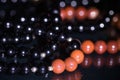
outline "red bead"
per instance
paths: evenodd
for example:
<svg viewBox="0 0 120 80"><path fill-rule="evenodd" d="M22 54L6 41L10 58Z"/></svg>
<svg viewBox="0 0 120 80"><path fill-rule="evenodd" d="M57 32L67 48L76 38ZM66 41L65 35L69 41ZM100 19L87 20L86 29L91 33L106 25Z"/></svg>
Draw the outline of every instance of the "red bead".
<svg viewBox="0 0 120 80"><path fill-rule="evenodd" d="M71 53L71 57L75 59L78 64L82 63L84 59L84 55L82 51L80 50L75 50Z"/></svg>
<svg viewBox="0 0 120 80"><path fill-rule="evenodd" d="M87 13L88 19L96 19L97 18L99 14L99 10L93 7L94 8L90 8Z"/></svg>
<svg viewBox="0 0 120 80"><path fill-rule="evenodd" d="M107 49L107 45L104 41L100 40L101 41L97 41L95 44L95 51L98 53L96 54L101 54L105 53Z"/></svg>
<svg viewBox="0 0 120 80"><path fill-rule="evenodd" d="M66 10L66 17L68 20L72 20L74 17L74 12L75 12L73 7L69 7L71 6L67 7L66 6L65 12Z"/></svg>
<svg viewBox="0 0 120 80"><path fill-rule="evenodd" d="M85 41L81 44L81 48L85 54L91 54L94 50L94 44L91 40L87 40Z"/></svg>
<svg viewBox="0 0 120 80"><path fill-rule="evenodd" d="M65 68L65 64L64 61L61 60L61 59L57 59L52 62L53 72L57 74L59 74L63 72L64 72Z"/></svg>
<svg viewBox="0 0 120 80"><path fill-rule="evenodd" d="M82 7L78 7L75 12L75 15L78 20L82 20L86 18L87 14L87 12L86 8Z"/></svg>
<svg viewBox="0 0 120 80"><path fill-rule="evenodd" d="M65 20L67 16L66 17L66 13L65 9L61 9L60 11L60 15L63 21L64 20Z"/></svg>
<svg viewBox="0 0 120 80"><path fill-rule="evenodd" d="M72 57L68 57L65 61L66 70L69 72L72 72L76 70L78 65L76 61L76 59L75 61Z"/></svg>
<svg viewBox="0 0 120 80"><path fill-rule="evenodd" d="M113 41L109 41L107 45L107 49L108 53L113 54L117 53L118 49L118 47L117 42L112 40Z"/></svg>
<svg viewBox="0 0 120 80"><path fill-rule="evenodd" d="M81 64L82 67L85 68L89 68L92 64L92 60L91 56L85 56L84 60Z"/></svg>

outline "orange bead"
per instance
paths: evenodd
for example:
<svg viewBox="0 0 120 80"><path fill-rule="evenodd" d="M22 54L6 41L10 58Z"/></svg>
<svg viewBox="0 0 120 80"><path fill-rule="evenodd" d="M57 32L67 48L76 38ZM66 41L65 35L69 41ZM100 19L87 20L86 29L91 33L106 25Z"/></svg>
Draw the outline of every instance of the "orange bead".
<svg viewBox="0 0 120 80"><path fill-rule="evenodd" d="M68 20L72 20L74 17L74 12L75 12L73 7L66 7L65 12L66 10L66 16Z"/></svg>
<svg viewBox="0 0 120 80"><path fill-rule="evenodd" d="M107 47L108 45L108 50L107 48L108 53L113 54L117 53L118 49L118 46L116 41L109 41Z"/></svg>
<svg viewBox="0 0 120 80"><path fill-rule="evenodd" d="M118 39L117 40L118 49L120 52L120 38Z"/></svg>
<svg viewBox="0 0 120 80"><path fill-rule="evenodd" d="M91 54L94 50L94 44L91 40L87 40L85 41L81 44L81 48L85 54Z"/></svg>
<svg viewBox="0 0 120 80"><path fill-rule="evenodd" d="M71 53L71 57L75 59L78 64L82 63L84 59L84 55L82 51L80 50L75 50Z"/></svg>
<svg viewBox="0 0 120 80"><path fill-rule="evenodd" d="M87 14L87 12L86 8L82 7L78 7L75 12L75 15L78 20L82 20L86 18Z"/></svg>
<svg viewBox="0 0 120 80"><path fill-rule="evenodd" d="M96 54L101 54L105 53L105 52L107 49L107 45L104 41L100 40L101 41L97 41L95 44L95 51L98 53Z"/></svg>
<svg viewBox="0 0 120 80"><path fill-rule="evenodd" d="M93 7L94 8L90 8L87 13L88 18L91 19L96 19L97 18L99 14L99 10Z"/></svg>
<svg viewBox="0 0 120 80"><path fill-rule="evenodd" d="M60 15L63 21L64 20L66 19L66 13L65 9L61 9L60 11Z"/></svg>
<svg viewBox="0 0 120 80"><path fill-rule="evenodd" d="M76 70L78 65L76 61L76 60L71 57L68 57L65 61L66 70L70 72L72 72Z"/></svg>
<svg viewBox="0 0 120 80"><path fill-rule="evenodd" d="M52 62L53 72L57 74L59 74L63 72L64 72L65 68L65 64L63 60L59 59L57 59Z"/></svg>

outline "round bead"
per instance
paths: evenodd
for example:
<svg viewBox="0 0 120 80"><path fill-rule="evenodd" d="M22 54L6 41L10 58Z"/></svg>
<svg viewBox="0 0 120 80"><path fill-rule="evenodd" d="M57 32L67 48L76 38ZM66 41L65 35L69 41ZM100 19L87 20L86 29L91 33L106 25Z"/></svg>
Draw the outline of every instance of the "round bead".
<svg viewBox="0 0 120 80"><path fill-rule="evenodd" d="M52 62L53 72L57 74L59 74L63 72L64 72L65 68L65 64L64 61L61 60L61 59L57 59Z"/></svg>
<svg viewBox="0 0 120 80"><path fill-rule="evenodd" d="M107 49L107 45L104 41L100 40L101 41L97 41L95 44L95 51L98 53L96 54L101 54L105 53L105 52Z"/></svg>
<svg viewBox="0 0 120 80"><path fill-rule="evenodd" d="M74 17L74 12L75 12L73 7L66 7L65 12L66 10L66 17L68 20L72 20Z"/></svg>
<svg viewBox="0 0 120 80"><path fill-rule="evenodd" d="M67 57L69 58L65 59L65 63L66 69L68 72L72 72L76 70L78 65L76 61L76 60L71 57Z"/></svg>
<svg viewBox="0 0 120 80"><path fill-rule="evenodd" d="M85 54L91 54L94 50L94 44L91 40L87 40L85 41L81 44L81 48Z"/></svg>
<svg viewBox="0 0 120 80"><path fill-rule="evenodd" d="M11 74L15 74L19 72L18 69L17 65L15 64L9 64L10 66L8 68L9 73Z"/></svg>
<svg viewBox="0 0 120 80"><path fill-rule="evenodd" d="M86 16L87 11L86 8L82 7L78 7L75 12L76 17L78 20L82 20L86 18L87 14Z"/></svg>
<svg viewBox="0 0 120 80"><path fill-rule="evenodd" d="M21 64L21 74L29 74L30 72L30 66L27 64Z"/></svg>
<svg viewBox="0 0 120 80"><path fill-rule="evenodd" d="M81 64L82 67L85 68L89 68L92 64L92 57L90 56L85 56L84 60Z"/></svg>
<svg viewBox="0 0 120 80"><path fill-rule="evenodd" d="M48 70L46 65L40 65L38 68L38 73L41 74L45 74L49 71Z"/></svg>
<svg viewBox="0 0 120 80"><path fill-rule="evenodd" d="M82 51L80 50L75 50L71 53L71 57L75 59L78 64L82 63L84 59L84 55Z"/></svg>
<svg viewBox="0 0 120 80"><path fill-rule="evenodd" d="M99 14L99 10L95 8L90 8L87 13L88 18L91 19L96 19L97 18Z"/></svg>
<svg viewBox="0 0 120 80"><path fill-rule="evenodd" d="M117 42L112 40L113 41L109 41L107 45L108 47L107 51L109 52L107 53L113 54L117 53L118 49L117 44Z"/></svg>

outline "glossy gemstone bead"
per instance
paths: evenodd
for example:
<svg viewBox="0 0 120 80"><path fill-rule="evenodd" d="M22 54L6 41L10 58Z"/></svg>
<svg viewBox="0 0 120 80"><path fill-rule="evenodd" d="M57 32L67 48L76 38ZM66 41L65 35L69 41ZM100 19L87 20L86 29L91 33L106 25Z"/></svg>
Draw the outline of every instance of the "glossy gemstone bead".
<svg viewBox="0 0 120 80"><path fill-rule="evenodd" d="M69 58L65 59L65 68L68 72L72 72L76 70L78 66L77 61L71 57L67 57Z"/></svg>
<svg viewBox="0 0 120 80"><path fill-rule="evenodd" d="M87 13L88 18L91 19L96 19L97 18L99 14L99 10L93 7L94 8L90 8Z"/></svg>
<svg viewBox="0 0 120 80"><path fill-rule="evenodd" d="M55 24L51 26L52 30L56 33L54 34L60 34L62 30L62 26L59 24Z"/></svg>
<svg viewBox="0 0 120 80"><path fill-rule="evenodd" d="M75 12L74 8L69 6L70 7L66 7L65 9L66 13L66 16L67 20L71 20L75 18L74 17Z"/></svg>
<svg viewBox="0 0 120 80"><path fill-rule="evenodd" d="M81 64L82 63L84 59L84 55L82 51L80 50L76 50L72 51L72 52L70 56L75 59L78 64Z"/></svg>
<svg viewBox="0 0 120 80"><path fill-rule="evenodd" d="M53 72L57 74L62 74L60 73L64 72L65 68L65 64L64 61L61 60L61 59L57 59L52 62Z"/></svg>
<svg viewBox="0 0 120 80"><path fill-rule="evenodd" d="M18 56L23 57L25 57L29 55L28 48L24 47L20 47L18 52Z"/></svg>
<svg viewBox="0 0 120 80"><path fill-rule="evenodd" d="M21 74L26 74L26 75L30 73L30 68L29 64L21 64L21 70L20 68L21 72L20 70Z"/></svg>
<svg viewBox="0 0 120 80"><path fill-rule="evenodd" d="M98 41L96 41L95 46L95 51L98 53L96 54L101 54L105 53L107 49L107 45L104 41L100 40Z"/></svg>
<svg viewBox="0 0 120 80"><path fill-rule="evenodd" d="M52 14L51 20L52 18L52 23L56 24L61 23L62 20L59 14L54 14L53 16Z"/></svg>
<svg viewBox="0 0 120 80"><path fill-rule="evenodd" d="M49 14L44 14L42 15L41 16L40 21L42 24L47 26L48 25L52 22L51 21Z"/></svg>
<svg viewBox="0 0 120 80"><path fill-rule="evenodd" d="M94 43L90 40L85 40L81 45L81 47L82 51L86 54L91 54L94 50Z"/></svg>
<svg viewBox="0 0 120 80"><path fill-rule="evenodd" d="M107 49L108 53L112 54L116 54L118 50L117 42L112 40L113 41L109 41L107 45Z"/></svg>
<svg viewBox="0 0 120 80"><path fill-rule="evenodd" d="M48 68L47 65L41 64L43 65L39 65L38 69L38 73L41 74L46 74L48 72Z"/></svg>
<svg viewBox="0 0 120 80"><path fill-rule="evenodd" d="M56 34L52 31L48 31L46 34L46 36L48 40L52 40L56 38Z"/></svg>
<svg viewBox="0 0 120 80"><path fill-rule="evenodd" d="M78 20L84 20L87 16L87 12L86 8L82 7L78 7L75 12L75 15Z"/></svg>
<svg viewBox="0 0 120 80"><path fill-rule="evenodd" d="M14 46L13 45L9 45L5 48L7 49L6 52L7 50L7 55L10 57L14 56L16 54L16 50Z"/></svg>
<svg viewBox="0 0 120 80"><path fill-rule="evenodd" d="M80 44L78 40L72 40L71 43L70 41L68 46L71 51L75 50L76 49L80 49Z"/></svg>
<svg viewBox="0 0 120 80"><path fill-rule="evenodd" d="M17 74L19 70L18 71L18 66L15 64L9 64L8 70L10 74Z"/></svg>
<svg viewBox="0 0 120 80"><path fill-rule="evenodd" d="M34 48L30 50L30 52L31 58L36 59L40 58L40 51L38 49Z"/></svg>

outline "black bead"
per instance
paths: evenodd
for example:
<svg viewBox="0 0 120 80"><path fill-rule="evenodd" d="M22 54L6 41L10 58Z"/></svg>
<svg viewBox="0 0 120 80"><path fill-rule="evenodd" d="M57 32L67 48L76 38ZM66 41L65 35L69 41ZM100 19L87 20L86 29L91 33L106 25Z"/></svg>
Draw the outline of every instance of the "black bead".
<svg viewBox="0 0 120 80"><path fill-rule="evenodd" d="M20 43L20 36L14 36L13 39L13 43L16 44Z"/></svg>
<svg viewBox="0 0 120 80"><path fill-rule="evenodd" d="M20 47L18 51L18 56L21 57L25 57L29 55L29 49L25 47Z"/></svg>
<svg viewBox="0 0 120 80"><path fill-rule="evenodd" d="M58 36L58 40L61 44L61 42L65 42L66 40L66 35L63 33L62 33Z"/></svg>
<svg viewBox="0 0 120 80"><path fill-rule="evenodd" d="M20 70L21 74L25 74L26 75L30 73L30 65L26 63L22 63L24 64L21 64L21 70L20 68L21 72Z"/></svg>
<svg viewBox="0 0 120 80"><path fill-rule="evenodd" d="M38 73L41 74L45 74L49 71L48 70L47 64L46 66L43 62L39 67L38 65Z"/></svg>
<svg viewBox="0 0 120 80"><path fill-rule="evenodd" d="M23 33L24 30L22 29L24 28L23 25L18 25L20 24L14 26L16 27L14 28L16 33Z"/></svg>
<svg viewBox="0 0 120 80"><path fill-rule="evenodd" d="M53 51L55 51L59 49L59 45L56 43L51 43L50 45L50 49Z"/></svg>
<svg viewBox="0 0 120 80"><path fill-rule="evenodd" d="M78 40L74 40L68 43L68 51L70 52L76 49L80 49L80 44Z"/></svg>
<svg viewBox="0 0 120 80"><path fill-rule="evenodd" d="M59 24L55 24L51 26L52 30L55 34L60 34L62 31L62 26Z"/></svg>
<svg viewBox="0 0 120 80"><path fill-rule="evenodd" d="M31 58L36 59L38 59L40 56L40 51L38 49L34 48L30 50L30 52Z"/></svg>
<svg viewBox="0 0 120 80"><path fill-rule="evenodd" d="M45 32L46 33L44 29L42 28L35 28L35 30L34 34L38 36L45 36Z"/></svg>
<svg viewBox="0 0 120 80"><path fill-rule="evenodd" d="M55 24L61 23L62 20L59 14L53 14L55 15L51 15L52 19L52 23Z"/></svg>
<svg viewBox="0 0 120 80"><path fill-rule="evenodd" d="M67 33L69 33L73 32L74 28L75 27L71 24L68 23L64 25L63 28Z"/></svg>
<svg viewBox="0 0 120 80"><path fill-rule="evenodd" d="M49 40L47 41L52 40L56 40L57 35L52 31L48 31L46 34L46 38Z"/></svg>
<svg viewBox="0 0 120 80"><path fill-rule="evenodd" d="M46 56L51 56L53 53L54 52L50 49L47 49L45 50Z"/></svg>
<svg viewBox="0 0 120 80"><path fill-rule="evenodd" d="M2 36L1 39L1 43L4 44L8 44L9 43L8 36Z"/></svg>
<svg viewBox="0 0 120 80"><path fill-rule="evenodd" d="M42 15L41 15L40 19L40 23L46 26L50 25L51 21L50 16L49 14L44 14Z"/></svg>
<svg viewBox="0 0 120 80"><path fill-rule="evenodd" d="M24 33L32 34L33 32L33 27L30 26L32 25L28 25L28 27L26 24L25 28Z"/></svg>
<svg viewBox="0 0 120 80"><path fill-rule="evenodd" d="M6 48L6 54L10 57L14 56L16 53L16 49L14 45L7 45Z"/></svg>
<svg viewBox="0 0 120 80"><path fill-rule="evenodd" d="M19 71L19 67L17 65L19 64L16 64L12 63L14 64L11 63L7 65L10 65L8 66L8 70L9 74L17 74Z"/></svg>
<svg viewBox="0 0 120 80"><path fill-rule="evenodd" d="M20 40L24 43L28 43L32 41L33 40L33 36L29 34L24 34L21 38Z"/></svg>
<svg viewBox="0 0 120 80"><path fill-rule="evenodd" d="M52 15L56 15L54 14L59 15L60 11L59 9L54 7L54 9L53 7L51 11L50 9L50 14Z"/></svg>

